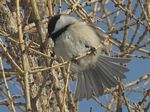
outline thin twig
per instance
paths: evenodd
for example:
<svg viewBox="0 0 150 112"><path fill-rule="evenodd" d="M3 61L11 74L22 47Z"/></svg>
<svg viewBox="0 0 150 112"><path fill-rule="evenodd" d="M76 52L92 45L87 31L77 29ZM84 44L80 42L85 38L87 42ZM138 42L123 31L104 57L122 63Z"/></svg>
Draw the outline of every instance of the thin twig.
<svg viewBox="0 0 150 112"><path fill-rule="evenodd" d="M25 53L22 53L22 61L24 72L24 78L25 92L26 106L26 111L29 112L31 111L31 106L30 97L30 93L29 78L29 72L30 66L28 60L27 53L23 51L25 51L25 45L22 43L24 43L23 34L21 22L20 17L20 1L18 0L16 0L16 7L17 11L16 9L17 16L16 14L17 18L17 22L19 34L19 39L21 51Z"/></svg>
<svg viewBox="0 0 150 112"><path fill-rule="evenodd" d="M6 48L6 46L5 48L1 42L0 41L0 46L7 59L8 59L10 63L16 70L22 74L23 73L25 72L22 70L22 69L15 61L9 53Z"/></svg>
<svg viewBox="0 0 150 112"><path fill-rule="evenodd" d="M64 111L64 108L66 100L66 95L68 88L69 81L70 73L71 61L68 65L67 72L66 83L64 89L64 93L62 103L62 108Z"/></svg>
<svg viewBox="0 0 150 112"><path fill-rule="evenodd" d="M102 103L101 103L97 97L93 96L92 97L99 105L105 109L110 112L114 112L111 110L106 106Z"/></svg>
<svg viewBox="0 0 150 112"><path fill-rule="evenodd" d="M9 109L13 112L16 112L13 101L13 99L10 94L9 88L7 82L4 70L2 62L2 58L0 56L0 65L3 72L4 73L2 73L5 86L6 90L7 97L9 98L9 101L11 109Z"/></svg>

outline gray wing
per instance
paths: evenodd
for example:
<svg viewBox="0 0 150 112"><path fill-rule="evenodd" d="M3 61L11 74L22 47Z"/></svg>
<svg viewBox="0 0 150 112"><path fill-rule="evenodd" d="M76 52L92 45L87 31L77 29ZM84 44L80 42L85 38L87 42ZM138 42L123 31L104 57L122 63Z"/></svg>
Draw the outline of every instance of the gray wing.
<svg viewBox="0 0 150 112"><path fill-rule="evenodd" d="M128 58L123 58L111 57L103 55L102 54L99 58L97 63L89 68L78 75L77 86L76 85L75 99L80 100L84 98L88 98L87 99L91 98L94 93L95 96L99 96L103 95L105 88L109 88L114 87L119 84L118 83L117 77L118 78L122 79L126 78L125 73L129 71L129 69L124 66L119 64L120 63L127 63L131 60Z"/></svg>

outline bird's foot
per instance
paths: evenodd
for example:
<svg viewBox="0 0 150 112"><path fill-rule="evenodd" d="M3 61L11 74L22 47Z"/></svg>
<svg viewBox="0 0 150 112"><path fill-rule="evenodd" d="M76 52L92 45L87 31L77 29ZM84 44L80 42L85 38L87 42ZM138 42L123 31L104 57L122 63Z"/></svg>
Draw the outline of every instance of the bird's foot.
<svg viewBox="0 0 150 112"><path fill-rule="evenodd" d="M77 56L73 56L71 60L73 63L77 63Z"/></svg>
<svg viewBox="0 0 150 112"><path fill-rule="evenodd" d="M97 51L95 47L91 47L90 50L92 54L96 55L97 53Z"/></svg>
<svg viewBox="0 0 150 112"><path fill-rule="evenodd" d="M97 51L95 47L87 45L84 46L87 48L89 48L92 54L96 55Z"/></svg>

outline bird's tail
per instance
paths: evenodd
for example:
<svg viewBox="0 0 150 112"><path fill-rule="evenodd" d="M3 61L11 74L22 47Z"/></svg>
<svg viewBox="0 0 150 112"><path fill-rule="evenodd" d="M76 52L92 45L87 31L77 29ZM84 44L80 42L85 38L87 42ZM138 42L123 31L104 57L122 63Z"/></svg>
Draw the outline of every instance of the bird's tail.
<svg viewBox="0 0 150 112"><path fill-rule="evenodd" d="M76 85L75 98L77 100L82 100L80 99L85 98L89 99L94 94L95 96L99 96L103 95L104 89L104 87L111 88L111 87L115 87L118 83L117 78L124 79L122 78L126 78L125 77L124 73L129 71L130 70L121 65L118 64L121 63L126 63L130 61L130 59L126 58L120 58L104 56L102 54L99 59L97 63L97 64L78 75L77 86Z"/></svg>

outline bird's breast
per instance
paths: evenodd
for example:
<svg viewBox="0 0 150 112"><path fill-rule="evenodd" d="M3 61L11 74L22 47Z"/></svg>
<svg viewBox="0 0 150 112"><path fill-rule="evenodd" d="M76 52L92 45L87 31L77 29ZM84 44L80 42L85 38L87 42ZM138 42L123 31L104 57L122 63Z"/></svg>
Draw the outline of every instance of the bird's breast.
<svg viewBox="0 0 150 112"><path fill-rule="evenodd" d="M58 56L56 57L61 57L66 61L73 59L75 57L81 56L82 55L91 49L89 48L91 47L97 47L94 45L98 45L94 43L93 42L93 46L90 42L92 41L88 41L83 38L80 38L77 33L75 36L77 37L75 37L69 34L71 33L67 31L65 32L64 33L60 35L60 37L56 40L54 49L55 53ZM99 56L100 50L98 50L96 54L91 54L84 57L80 59L75 62L72 62L72 64L71 68L73 72L79 72L84 70L91 66L93 66L97 61ZM88 43L89 47L87 47L87 45Z"/></svg>

